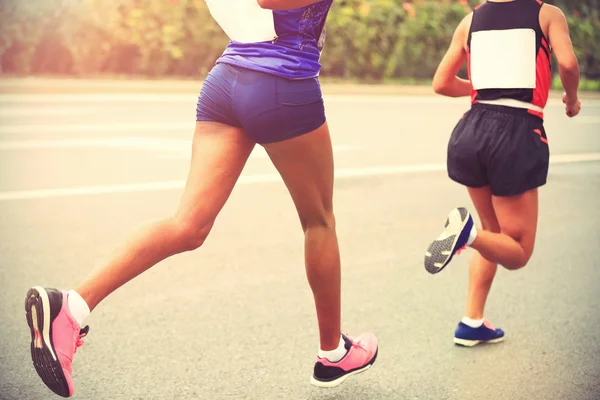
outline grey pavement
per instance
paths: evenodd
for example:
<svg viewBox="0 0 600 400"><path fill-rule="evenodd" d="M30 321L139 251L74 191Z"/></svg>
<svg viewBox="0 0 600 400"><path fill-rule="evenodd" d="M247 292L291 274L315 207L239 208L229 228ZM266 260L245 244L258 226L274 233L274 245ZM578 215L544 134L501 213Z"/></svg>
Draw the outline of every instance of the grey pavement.
<svg viewBox="0 0 600 400"><path fill-rule="evenodd" d="M430 277L421 264L428 241L437 236L451 207L470 204L466 191L448 179L444 170L446 145L451 129L468 106L468 101L425 97L328 95L326 99L338 174L335 203L343 263L343 327L351 335L370 330L380 337L380 356L372 369L331 390L311 388L309 380L317 346L316 318L303 267L302 233L291 200L261 148L253 154L241 180L202 249L169 259L114 293L89 317L90 333L74 360L76 399L313 399L317 400L444 399L600 399L600 270L597 257L600 237L600 101L588 100L580 117L569 121L557 99L552 99L547 110L547 129L553 156L548 185L541 192L539 231L535 255L527 267L518 272L499 271L485 316L508 333L505 343L468 349L453 346L451 335L464 310L469 252L460 256L441 274ZM56 398L42 385L31 364L23 305L25 292L32 285L72 288L138 225L171 212L177 203L188 167L196 97L187 94L1 95L0 99L0 399L39 400Z"/></svg>

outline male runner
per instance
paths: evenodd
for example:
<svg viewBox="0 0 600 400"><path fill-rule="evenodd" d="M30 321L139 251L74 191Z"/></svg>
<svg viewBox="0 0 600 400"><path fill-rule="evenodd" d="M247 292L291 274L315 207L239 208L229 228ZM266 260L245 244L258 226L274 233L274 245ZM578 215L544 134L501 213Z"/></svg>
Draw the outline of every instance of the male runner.
<svg viewBox="0 0 600 400"><path fill-rule="evenodd" d="M456 329L454 341L459 345L472 346L482 342L495 343L503 340L504 332L484 320L484 306L499 264L512 271L526 266L533 252L538 218L538 188L546 183L549 161L548 139L542 122L551 84L551 53L555 54L565 92L563 98L567 115L572 118L579 113L581 105L578 99L579 69L570 38L566 18L560 9L537 0L496 0L486 2L463 19L456 30L451 44L434 77L433 86L436 93L451 97L472 96L472 106L453 131L448 146L448 173L451 179L466 186L481 221L481 228L476 228L468 211L464 208L453 209L449 214L444 232L429 246L424 259L426 270L433 274L440 272L465 245L477 250L470 263L470 279L465 316ZM455 75L466 61L468 65L470 80L461 79Z"/></svg>

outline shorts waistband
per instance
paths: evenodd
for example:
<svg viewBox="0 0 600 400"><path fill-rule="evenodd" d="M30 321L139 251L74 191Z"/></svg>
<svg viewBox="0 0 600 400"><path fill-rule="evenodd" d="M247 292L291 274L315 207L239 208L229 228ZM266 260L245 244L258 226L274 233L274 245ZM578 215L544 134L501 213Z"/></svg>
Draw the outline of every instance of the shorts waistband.
<svg viewBox="0 0 600 400"><path fill-rule="evenodd" d="M524 109L534 111L538 113L543 113L544 109L543 108L530 103L508 98L501 98L494 100L478 100L478 104L479 103L504 106L513 108Z"/></svg>
<svg viewBox="0 0 600 400"><path fill-rule="evenodd" d="M526 116L539 119L543 121L543 113L540 113L534 110L529 110L524 108L514 107L504 105L492 104L485 102L486 103L478 102L471 105L472 109L488 109L510 114L522 116Z"/></svg>

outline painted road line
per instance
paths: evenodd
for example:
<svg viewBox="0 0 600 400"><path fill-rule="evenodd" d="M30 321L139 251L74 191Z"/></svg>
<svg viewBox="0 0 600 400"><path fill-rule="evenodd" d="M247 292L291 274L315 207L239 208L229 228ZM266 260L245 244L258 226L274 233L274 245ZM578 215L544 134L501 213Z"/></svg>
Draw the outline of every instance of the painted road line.
<svg viewBox="0 0 600 400"><path fill-rule="evenodd" d="M54 104L67 103L74 103L78 105L84 103L115 103L115 107L122 107L122 102L149 103L171 103L178 102L196 104L198 95L188 94L125 94L64 94L60 95L46 94L0 94L0 103L12 105L31 103L50 103ZM449 98L438 96L383 95L344 94L324 95L324 101L336 103L384 103L413 104L417 103L424 104L461 104L470 105L469 98ZM594 99L589 99L584 102L584 107L600 107L600 100ZM556 98L548 100L548 106L563 106L562 101Z"/></svg>
<svg viewBox="0 0 600 400"><path fill-rule="evenodd" d="M0 201L39 199L63 197L107 194L179 190L184 187L185 181L164 181L160 182L139 183L115 185L90 186L67 188L14 191L0 192ZM437 172L446 171L446 164L411 164L407 165L382 166L353 169L340 169L336 171L336 179L346 179L395 175L429 172ZM550 164L564 164L580 162L600 161L600 153L582 153L580 154L573 154L555 155L551 157ZM279 174L257 174L255 175L241 175L238 184L251 184L281 182Z"/></svg>

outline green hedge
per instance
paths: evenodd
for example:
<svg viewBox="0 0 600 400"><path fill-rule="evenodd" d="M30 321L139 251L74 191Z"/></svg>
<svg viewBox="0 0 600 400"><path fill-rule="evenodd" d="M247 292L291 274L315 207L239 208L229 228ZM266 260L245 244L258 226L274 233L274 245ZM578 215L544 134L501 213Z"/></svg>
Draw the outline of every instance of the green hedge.
<svg viewBox="0 0 600 400"><path fill-rule="evenodd" d="M227 44L227 38L211 18L202 0L4 0L0 4L0 66L3 73L24 74L63 74L92 76L101 74L156 77L167 76L204 76ZM324 76L371 80L407 78L418 79L430 78L448 45L455 27L469 10L457 1L439 1L415 0L413 9L405 8L403 0L335 0L327 26L328 37L322 61ZM600 16L593 0L585 2L568 17L584 76L600 79ZM569 2L571 8L577 2Z"/></svg>

